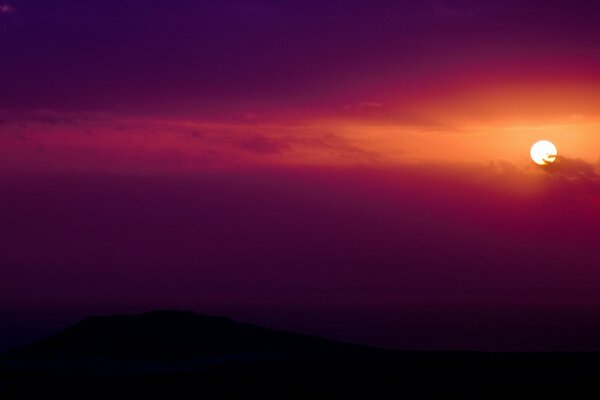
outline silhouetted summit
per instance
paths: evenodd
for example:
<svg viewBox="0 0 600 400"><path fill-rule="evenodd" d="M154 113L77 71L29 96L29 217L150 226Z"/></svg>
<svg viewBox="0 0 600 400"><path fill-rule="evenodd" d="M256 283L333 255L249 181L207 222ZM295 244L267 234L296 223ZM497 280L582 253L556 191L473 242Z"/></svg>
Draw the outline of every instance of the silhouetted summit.
<svg viewBox="0 0 600 400"><path fill-rule="evenodd" d="M209 358L218 356L275 357L286 355L358 349L362 346L348 345L330 340L265 328L255 325L239 323L227 318L201 315L186 311L159 310L137 315L92 316L42 341L10 353L10 358L33 361L58 360L64 362L101 360L177 363Z"/></svg>
<svg viewBox="0 0 600 400"><path fill-rule="evenodd" d="M71 395L78 398L91 391L111 396L117 393L154 396L160 394L170 398L181 396L241 397L306 398L336 398L360 395L366 398L386 397L439 398L455 395L461 398L507 398L528 396L534 398L550 395L574 398L579 393L598 393L597 377L600 372L600 353L492 353L470 352L408 352L378 349L239 323L227 318L200 315L189 312L162 310L133 316L121 315L88 318L42 341L8 353L0 358L0 394L29 395Z"/></svg>

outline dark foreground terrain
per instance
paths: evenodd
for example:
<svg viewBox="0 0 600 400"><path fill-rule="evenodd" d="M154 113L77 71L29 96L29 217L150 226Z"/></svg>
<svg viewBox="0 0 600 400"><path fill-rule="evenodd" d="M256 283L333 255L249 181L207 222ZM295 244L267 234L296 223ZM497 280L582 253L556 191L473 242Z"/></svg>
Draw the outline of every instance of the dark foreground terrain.
<svg viewBox="0 0 600 400"><path fill-rule="evenodd" d="M135 316L91 317L41 342L6 353L0 358L0 395L60 395L72 397L165 395L171 397L218 397L337 398L353 396L376 398L444 398L449 396L463 398L538 398L553 395L568 398L596 398L600 392L600 353L494 353L472 352L411 352L377 349L238 323L226 318L205 316L179 311L155 311Z"/></svg>

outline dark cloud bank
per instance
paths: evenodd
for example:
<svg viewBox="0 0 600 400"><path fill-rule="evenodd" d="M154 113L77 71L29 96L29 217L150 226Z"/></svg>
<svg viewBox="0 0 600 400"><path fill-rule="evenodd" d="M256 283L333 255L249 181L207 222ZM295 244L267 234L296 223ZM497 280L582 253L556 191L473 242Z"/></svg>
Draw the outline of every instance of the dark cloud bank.
<svg viewBox="0 0 600 400"><path fill-rule="evenodd" d="M558 156L556 162L545 167L544 168L550 178L558 185L563 185L563 189L574 191L576 193L594 195L600 195L600 162L592 163L580 159Z"/></svg>

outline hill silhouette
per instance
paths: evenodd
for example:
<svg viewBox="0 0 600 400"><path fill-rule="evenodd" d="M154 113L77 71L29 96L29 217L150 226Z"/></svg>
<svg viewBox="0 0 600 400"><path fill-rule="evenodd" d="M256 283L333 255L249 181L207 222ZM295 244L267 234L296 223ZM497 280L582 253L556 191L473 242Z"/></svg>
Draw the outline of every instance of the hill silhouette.
<svg viewBox="0 0 600 400"><path fill-rule="evenodd" d="M239 323L225 317L205 316L186 311L159 310L133 316L121 315L89 317L74 325L46 339L32 345L10 352L7 356L13 360L40 361L38 362L61 360L64 366L70 362L104 360L111 360L115 362L160 362L172 365L226 355L250 355L270 357L298 354L332 352L365 349L363 346L344 344L331 340L275 330L254 325Z"/></svg>
<svg viewBox="0 0 600 400"><path fill-rule="evenodd" d="M235 397L254 395L291 398L322 397L339 397L359 394L366 396L388 393L418 397L458 395L464 398L498 398L520 395L539 396L547 394L573 395L587 391L597 392L596 378L600 370L600 353L491 353L469 352L411 352L381 349L239 323L227 318L200 315L189 312L160 310L132 316L120 315L88 318L42 341L9 352L0 357L0 394L49 394L78 396L93 388L96 394L130 393L148 395L171 395L189 393Z"/></svg>

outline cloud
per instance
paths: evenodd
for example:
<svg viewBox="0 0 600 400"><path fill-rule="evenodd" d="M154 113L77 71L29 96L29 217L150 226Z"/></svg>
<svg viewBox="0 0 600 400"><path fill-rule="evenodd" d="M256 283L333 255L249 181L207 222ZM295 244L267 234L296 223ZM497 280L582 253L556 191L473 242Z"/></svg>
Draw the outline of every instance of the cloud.
<svg viewBox="0 0 600 400"><path fill-rule="evenodd" d="M381 108L382 106L382 104L377 102L364 102L359 104L359 108Z"/></svg>
<svg viewBox="0 0 600 400"><path fill-rule="evenodd" d="M63 113L43 110L35 112L4 113L0 110L0 119L4 121L0 133L0 146L8 154L0 160L0 168L78 170L82 169L118 171L153 171L165 169L194 170L207 167L256 166L347 166L368 165L382 167L410 163L422 165L430 162L486 165L495 160L486 172L513 176L502 187L524 192L529 183L522 175L534 175L543 180L571 185L585 181L585 186L597 185L599 171L598 166L581 160L562 158L544 170L532 166L528 169L480 152L469 158L463 147L474 136L439 135L425 128L415 127L351 124L346 121L311 123L304 121L257 123L249 124L237 121L206 120L202 121L120 116L108 113ZM41 157L37 152L38 147L48 151Z"/></svg>
<svg viewBox="0 0 600 400"><path fill-rule="evenodd" d="M0 159L0 165L9 169L13 168L35 170L41 169L122 171L191 170L208 167L229 167L235 165L347 165L377 162L380 158L377 153L369 150L332 128L299 124L248 124L233 122L205 121L201 122L144 118L131 118L99 113L80 113L72 114L42 110L42 111L7 114L0 111L0 116L4 122L0 137L0 145L10 156ZM41 156L37 148L42 148L47 151Z"/></svg>
<svg viewBox="0 0 600 400"><path fill-rule="evenodd" d="M554 163L544 167L544 169L552 179L561 183L561 188L568 187L571 191L582 194L591 195L600 195L600 163L591 163L584 160L559 156Z"/></svg>
<svg viewBox="0 0 600 400"><path fill-rule="evenodd" d="M548 172L560 177L568 179L585 179L600 180L600 165L588 162L580 159L564 157L565 156L558 156L555 162L543 168Z"/></svg>
<svg viewBox="0 0 600 400"><path fill-rule="evenodd" d="M239 146L242 149L252 152L266 154L276 154L288 149L289 148L289 144L283 141L274 140L263 136L258 135L254 135L247 138L244 138L240 141Z"/></svg>
<svg viewBox="0 0 600 400"><path fill-rule="evenodd" d="M5 3L0 3L0 14L6 14L13 13L15 10L15 8L9 4Z"/></svg>

